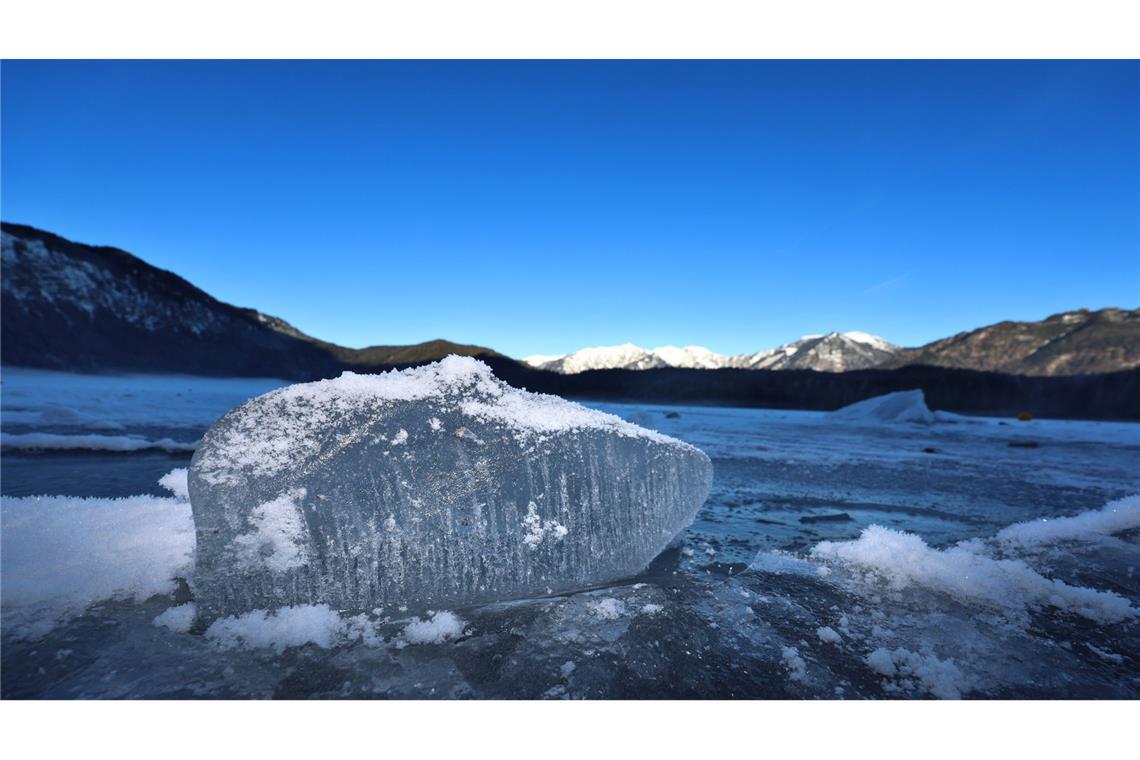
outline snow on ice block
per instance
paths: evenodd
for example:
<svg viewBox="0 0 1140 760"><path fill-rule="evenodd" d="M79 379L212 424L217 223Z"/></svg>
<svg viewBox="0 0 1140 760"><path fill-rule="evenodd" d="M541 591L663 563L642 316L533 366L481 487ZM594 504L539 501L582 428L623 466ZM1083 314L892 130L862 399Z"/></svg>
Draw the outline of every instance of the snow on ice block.
<svg viewBox="0 0 1140 760"><path fill-rule="evenodd" d="M847 421L876 423L889 422L932 424L936 417L926 405L923 390L917 389L890 393L848 405L832 413L833 417Z"/></svg>
<svg viewBox="0 0 1140 760"><path fill-rule="evenodd" d="M560 398L516 389L495 378L488 366L472 358L453 356L428 366L376 375L345 373L337 379L288 386L253 399L225 415L206 433L192 460L188 483L197 532L196 600L203 619L284 605L325 604L341 609L367 609L398 604L422 608L518 598L588 586L640 572L691 520L708 495L713 471L707 455L690 445Z"/></svg>

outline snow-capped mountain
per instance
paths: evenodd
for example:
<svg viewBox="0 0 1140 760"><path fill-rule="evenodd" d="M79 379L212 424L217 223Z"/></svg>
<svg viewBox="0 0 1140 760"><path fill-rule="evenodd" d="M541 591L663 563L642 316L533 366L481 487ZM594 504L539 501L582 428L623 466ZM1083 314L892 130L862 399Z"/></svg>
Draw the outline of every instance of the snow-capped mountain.
<svg viewBox="0 0 1140 760"><path fill-rule="evenodd" d="M823 335L806 336L794 342L770 351L761 352L752 356L746 366L753 369L806 369L830 372L839 372L876 367L891 358L902 349L876 336L857 331L843 333L833 332Z"/></svg>
<svg viewBox="0 0 1140 760"><path fill-rule="evenodd" d="M632 369L639 370L666 367L702 368L713 369L728 366L735 357L728 357L698 346L677 347L665 346L647 350L630 343L620 345L585 348L566 355L535 355L526 357L523 361L533 367L565 374L573 374L594 369Z"/></svg>
<svg viewBox="0 0 1140 760"><path fill-rule="evenodd" d="M727 368L771 369L809 369L832 372L873 367L894 356L901 349L879 337L858 331L807 336L781 347L751 354L729 355L718 354L700 346L665 346L647 350L630 343L614 346L586 348L566 355L534 355L522 360L533 367L565 374L572 374L595 369L648 369L668 367L710 369Z"/></svg>

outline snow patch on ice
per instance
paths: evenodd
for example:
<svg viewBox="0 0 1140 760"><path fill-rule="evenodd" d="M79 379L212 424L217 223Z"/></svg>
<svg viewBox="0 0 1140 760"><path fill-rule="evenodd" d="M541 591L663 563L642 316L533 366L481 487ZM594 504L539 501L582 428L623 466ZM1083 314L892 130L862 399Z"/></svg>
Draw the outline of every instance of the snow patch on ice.
<svg viewBox="0 0 1140 760"><path fill-rule="evenodd" d="M1140 527L1140 495L1133 495L1109 503L1100 510L1088 511L1071 517L1047 518L1013 524L1000 531L996 536L999 541L1024 547L1040 546L1070 540L1086 540L1102 536L1115 534Z"/></svg>
<svg viewBox="0 0 1140 760"><path fill-rule="evenodd" d="M196 613L196 606L192 601L178 606L171 607L153 619L153 624L158 627L165 627L175 632L184 633L189 632L193 624Z"/></svg>
<svg viewBox="0 0 1140 760"><path fill-rule="evenodd" d="M114 598L143 599L175 591L175 577L191 573L195 543L194 525L189 503L176 498L141 496L114 499L58 496L0 498L0 572L3 582L4 630L15 635L35 638L48 632L59 622L79 614L94 602Z"/></svg>
<svg viewBox="0 0 1140 760"><path fill-rule="evenodd" d="M404 639L411 644L438 644L461 637L465 630L465 622L454 613L446 610L429 612L428 619L416 618L403 628Z"/></svg>
<svg viewBox="0 0 1140 760"><path fill-rule="evenodd" d="M783 666L787 672L789 680L800 682L804 681L806 677L806 663L800 655L797 647L785 646L781 648L781 657Z"/></svg>
<svg viewBox="0 0 1140 760"><path fill-rule="evenodd" d="M839 633L829 626L824 626L817 629L817 635L820 640L826 643L837 643L841 642L842 638Z"/></svg>
<svg viewBox="0 0 1140 760"><path fill-rule="evenodd" d="M351 617L343 618L344 626L344 635L347 641L358 641L370 648L378 648L384 646L386 642L377 629L377 625L365 614L361 613Z"/></svg>
<svg viewBox="0 0 1140 760"><path fill-rule="evenodd" d="M1116 622L1135 617L1139 611L1124 598L1114 593L1070 585L1041 575L1021 559L995 559L986 555L984 546L978 541L963 542L943 550L933 549L919 536L874 525L865 529L856 540L841 542L823 541L811 550L814 559L839 563L851 569L864 573L868 580L881 580L894 590L915 586L947 594L961 602L991 607L1018 619L1023 619L1029 609L1051 607L1103 623Z"/></svg>
<svg viewBox="0 0 1140 760"><path fill-rule="evenodd" d="M968 690L967 681L953 660L942 660L933 655L922 655L903 648L894 649L878 648L867 655L865 661L870 668L888 679L885 685L888 691L897 691L927 693L942 699L959 699L964 691Z"/></svg>
<svg viewBox="0 0 1140 760"><path fill-rule="evenodd" d="M324 649L332 648L345 636L347 629L346 622L326 604L281 607L275 611L255 610L240 615L217 619L206 631L205 635L213 644L223 649L242 648L271 648L281 653L289 648L313 644Z"/></svg>

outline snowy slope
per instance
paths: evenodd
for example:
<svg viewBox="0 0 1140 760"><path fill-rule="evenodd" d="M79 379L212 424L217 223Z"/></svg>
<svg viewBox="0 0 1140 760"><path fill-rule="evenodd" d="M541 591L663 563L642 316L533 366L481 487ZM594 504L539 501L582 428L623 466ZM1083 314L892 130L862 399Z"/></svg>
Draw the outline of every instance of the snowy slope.
<svg viewBox="0 0 1140 760"><path fill-rule="evenodd" d="M751 354L731 355L719 354L700 346L664 346L647 350L630 343L620 345L586 348L564 355L534 355L522 360L533 367L568 374L597 369L646 369L669 367L708 369L727 368L773 369L810 369L833 372L874 367L891 357L900 349L879 337L858 331L805 336L794 342L780 347Z"/></svg>

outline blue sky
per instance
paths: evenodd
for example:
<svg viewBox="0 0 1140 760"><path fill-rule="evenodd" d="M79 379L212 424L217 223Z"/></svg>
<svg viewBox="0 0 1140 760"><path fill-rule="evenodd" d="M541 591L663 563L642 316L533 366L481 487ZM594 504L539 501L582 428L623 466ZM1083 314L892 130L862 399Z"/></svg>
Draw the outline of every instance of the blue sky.
<svg viewBox="0 0 1140 760"><path fill-rule="evenodd" d="M310 334L351 346L409 343L439 337L486 345L515 356L631 341L644 346L698 344L726 353L753 351L828 330L865 330L910 346L1003 319L1036 319L1069 308L1140 304L1140 92L1136 62L5 62L2 66L2 216L84 242L115 245L180 274L220 299L281 316Z"/></svg>

